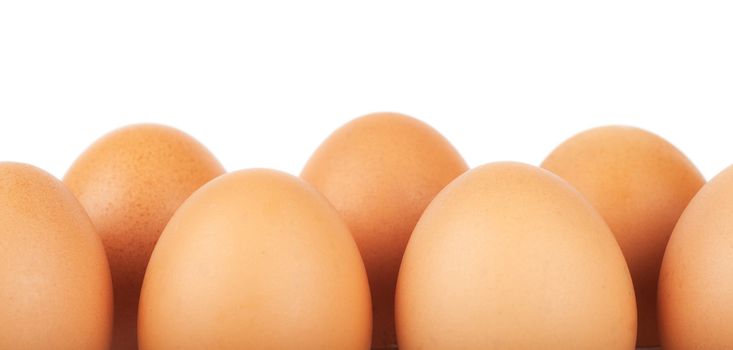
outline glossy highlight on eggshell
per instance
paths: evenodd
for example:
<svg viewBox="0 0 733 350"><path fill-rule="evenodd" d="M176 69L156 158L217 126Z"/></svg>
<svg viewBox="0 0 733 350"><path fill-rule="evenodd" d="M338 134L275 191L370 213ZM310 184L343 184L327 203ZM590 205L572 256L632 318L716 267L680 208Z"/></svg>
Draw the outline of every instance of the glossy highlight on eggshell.
<svg viewBox="0 0 733 350"><path fill-rule="evenodd" d="M108 349L111 340L113 316L112 283L108 264L101 241L83 208L69 190L58 180L44 171L32 166L20 163L0 162L0 349Z"/></svg>
<svg viewBox="0 0 733 350"><path fill-rule="evenodd" d="M124 350L137 348L136 324L139 294L146 266L156 241L169 219L181 203L200 186L224 172L223 168L213 155L201 144L190 136L174 128L152 124L139 124L118 129L104 136L87 148L71 166L63 180L85 208L103 241L111 268L114 288L115 308L115 322L112 349Z"/></svg>
<svg viewBox="0 0 733 350"><path fill-rule="evenodd" d="M680 215L690 200L706 181L689 159L671 144L659 136L638 128L618 126L607 126L588 130L576 135L559 145L543 162L542 166L563 178L580 191L593 205L605 219L619 243L629 266L634 283L637 301L639 330L637 346L644 347L659 346L656 323L657 284L662 257L669 237Z"/></svg>
<svg viewBox="0 0 733 350"><path fill-rule="evenodd" d="M620 249L607 225L586 199L568 183L548 171L524 164L507 162L487 164L471 170L455 179L438 194L425 211L411 236L400 269L395 302L398 345L401 350L423 349L634 349L636 332L636 308L631 278Z"/></svg>
<svg viewBox="0 0 733 350"><path fill-rule="evenodd" d="M371 303L366 273L356 245L346 225L328 201L311 186L299 178L273 170L251 169L225 174L204 185L182 204L164 230L150 260L141 293L139 316L139 337L141 349L368 349L371 338Z"/></svg>
<svg viewBox="0 0 733 350"><path fill-rule="evenodd" d="M385 112L369 114L351 121L334 132L321 144L308 161L300 176L313 185L328 198L348 225L358 245L367 270L371 289L374 314L374 329L372 347L376 349L392 348L396 345L394 323L394 292L397 275L405 246L417 220L434 196L449 182L468 169L466 163L452 145L439 133L428 125L414 118L402 114Z"/></svg>

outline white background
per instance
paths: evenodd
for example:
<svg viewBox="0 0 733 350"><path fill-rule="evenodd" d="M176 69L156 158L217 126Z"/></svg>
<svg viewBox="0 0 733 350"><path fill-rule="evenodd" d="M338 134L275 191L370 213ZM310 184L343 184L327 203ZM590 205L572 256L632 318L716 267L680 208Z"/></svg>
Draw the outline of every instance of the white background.
<svg viewBox="0 0 733 350"><path fill-rule="evenodd" d="M733 56L733 10L723 2L575 1L419 2L371 1L359 3L307 1L294 2L142 1L0 1L0 160L22 161L42 167L60 178L82 150L105 132L133 122L160 122L180 128L203 142L228 168L271 167L297 174L313 150L332 131L354 117L374 111L398 111L423 119L444 134L473 166L495 160L515 160L537 164L562 140L587 128L611 123L637 125L664 136L690 157L708 179L733 161Z"/></svg>

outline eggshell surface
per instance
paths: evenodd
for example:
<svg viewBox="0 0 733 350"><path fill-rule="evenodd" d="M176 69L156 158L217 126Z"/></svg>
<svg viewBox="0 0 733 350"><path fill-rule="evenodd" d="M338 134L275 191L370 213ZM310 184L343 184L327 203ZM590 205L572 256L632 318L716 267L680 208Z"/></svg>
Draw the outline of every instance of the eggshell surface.
<svg viewBox="0 0 733 350"><path fill-rule="evenodd" d="M661 262L667 242L677 220L689 201L704 183L704 178L690 161L677 149L661 137L637 128L617 126L608 126L588 130L569 139L556 148L542 164L542 168L548 169L566 180L588 198L610 226L623 251L634 281L638 312L638 346L647 347L659 345L656 317L657 284Z"/></svg>
<svg viewBox="0 0 733 350"><path fill-rule="evenodd" d="M714 178L699 191L682 214L669 240L661 268L658 295L660 336L663 349L727 349L733 347L733 167L729 167Z"/></svg>
<svg viewBox="0 0 733 350"><path fill-rule="evenodd" d="M42 170L26 164L2 162L0 166L0 349L107 349L111 339L113 315L112 286L109 268L102 244L89 218L77 200L61 182Z"/></svg>
<svg viewBox="0 0 733 350"><path fill-rule="evenodd" d="M620 249L607 225L582 195L560 178L542 169L518 163L492 163L474 169L460 176L439 193L425 211L415 228L403 258L396 293L396 317L399 348L405 350L418 349L634 349L636 333L636 312L632 281Z"/></svg>
<svg viewBox="0 0 733 350"><path fill-rule="evenodd" d="M435 195L448 183L467 169L467 165L450 143L434 129L419 120L396 113L374 113L351 121L334 132L322 143L304 167L301 176L327 197L347 223L359 248L366 267L371 289L374 319L373 348L391 348L395 346L394 313L394 289L403 252L415 224L425 208Z"/></svg>
<svg viewBox="0 0 733 350"><path fill-rule="evenodd" d="M175 214L161 236L149 263L141 296L139 320L139 338L141 349L368 349L371 335L371 308L367 277L355 243L344 222L324 197L301 179L272 170L255 169L228 173L208 183L190 197Z"/></svg>
<svg viewBox="0 0 733 350"><path fill-rule="evenodd" d="M112 349L137 349L136 323L139 294L146 266L156 241L175 210L195 190L209 180L223 173L224 169L209 151L195 139L176 129L160 125L144 124L125 127L114 131L101 138L84 151L67 172L64 181L85 208L103 241L109 260L113 279L115 303L115 322Z"/></svg>

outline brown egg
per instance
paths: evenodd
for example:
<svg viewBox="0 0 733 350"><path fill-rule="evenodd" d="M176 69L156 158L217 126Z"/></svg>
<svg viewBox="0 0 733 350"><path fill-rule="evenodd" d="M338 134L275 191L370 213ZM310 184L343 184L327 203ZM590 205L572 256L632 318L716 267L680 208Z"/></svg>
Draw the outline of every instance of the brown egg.
<svg viewBox="0 0 733 350"><path fill-rule="evenodd" d="M165 229L152 255L143 286L140 303L139 336L141 349L368 349L371 332L371 308L367 277L355 243L345 224L325 198L309 185L296 177L271 170L256 169L233 172L215 179L193 194L177 211Z"/></svg>
<svg viewBox="0 0 733 350"><path fill-rule="evenodd" d="M400 263L407 242L416 222L427 205L444 186L467 169L466 163L446 139L429 126L415 119L395 113L376 113L359 118L338 129L318 148L306 165L301 175L327 197L345 220L355 238L366 266L372 294L374 319L373 348L389 348L395 346L394 313L394 290Z"/></svg>
<svg viewBox="0 0 733 350"><path fill-rule="evenodd" d="M460 176L439 193L425 211L414 230L403 258L396 293L396 314L398 342L401 350L424 349L634 349L636 329L636 312L632 282L621 251L608 226L582 195L560 178L542 169L518 163L492 163L472 170Z"/></svg>
<svg viewBox="0 0 733 350"><path fill-rule="evenodd" d="M74 163L64 178L65 183L77 197L88 213L102 238L108 256L113 279L115 303L115 323L112 349L133 349L137 347L136 324L139 293L148 260L158 237L175 210L192 192L209 180L223 173L224 169L207 149L188 135L173 128L157 125L133 125L112 132L91 145Z"/></svg>
<svg viewBox="0 0 733 350"><path fill-rule="evenodd" d="M61 182L42 170L26 164L1 162L0 170L0 349L108 349L111 340L113 315L112 285L109 268L102 244L89 218L73 195Z"/></svg>
<svg viewBox="0 0 733 350"><path fill-rule="evenodd" d="M728 349L733 347L733 265L733 183L733 167L729 167L711 180L696 194L682 214L671 236L664 256L660 274L658 296L660 337L663 349Z"/></svg>
<svg viewBox="0 0 733 350"><path fill-rule="evenodd" d="M589 130L572 137L554 150L541 165L565 179L587 197L609 225L620 245L630 269L635 288L638 312L638 346L657 346L659 342L657 333L656 310L657 283L660 265L667 241L679 216L689 201L704 183L704 178L689 160L671 144L658 136L637 128L614 126L608 126Z"/></svg>

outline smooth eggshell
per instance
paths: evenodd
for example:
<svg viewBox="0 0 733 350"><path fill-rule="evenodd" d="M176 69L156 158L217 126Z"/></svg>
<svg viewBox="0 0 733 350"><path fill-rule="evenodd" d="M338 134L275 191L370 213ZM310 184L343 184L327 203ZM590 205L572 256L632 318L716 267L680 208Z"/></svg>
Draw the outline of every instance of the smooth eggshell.
<svg viewBox="0 0 733 350"><path fill-rule="evenodd" d="M658 296L660 337L663 349L730 349L733 345L733 167L729 167L707 183L691 201L681 216L671 236L664 256L660 274Z"/></svg>
<svg viewBox="0 0 733 350"><path fill-rule="evenodd" d="M77 200L61 182L42 170L28 165L16 163L0 163L0 349L107 349L111 340L113 316L112 284L109 268L103 246L89 218Z"/></svg>
<svg viewBox="0 0 733 350"><path fill-rule="evenodd" d="M393 308L395 284L404 249L415 224L425 208L435 195L448 183L467 169L466 163L447 140L425 123L406 116L394 113L375 113L354 120L340 128L321 144L303 169L301 176L327 197L345 220L355 238L366 266L372 293L374 319L373 348L389 348L395 345L394 314Z"/></svg>
<svg viewBox="0 0 733 350"><path fill-rule="evenodd" d="M90 146L73 164L64 178L65 183L77 197L88 213L103 241L108 256L113 279L115 303L115 322L112 349L128 350L137 348L136 323L139 294L146 266L156 241L175 210L196 189L211 179L223 173L224 169L206 148L187 134L169 127L158 125L145 124L129 126L109 133Z"/></svg>
<svg viewBox="0 0 733 350"><path fill-rule="evenodd" d="M607 222L619 243L627 261L634 282L638 311L638 346L657 346L659 342L657 333L656 310L657 283L660 265L666 244L677 220L689 201L704 183L704 178L690 161L672 145L660 137L641 129L617 126L609 126L588 130L569 139L555 149L541 165L565 179L586 196Z"/></svg>
<svg viewBox="0 0 733 350"><path fill-rule="evenodd" d="M293 176L270 170L245 170L224 175L210 182L192 195L175 214L165 229L152 255L144 281L140 304L139 337L141 349L368 349L371 335L371 308L367 277L355 243L345 224L327 200L307 183Z"/></svg>
<svg viewBox="0 0 733 350"><path fill-rule="evenodd" d="M398 342L401 350L424 349L634 349L636 329L636 312L632 282L621 251L608 226L582 195L560 178L542 169L518 163L492 163L472 170L460 176L439 193L426 210L415 228L403 258L396 292L396 314Z"/></svg>

